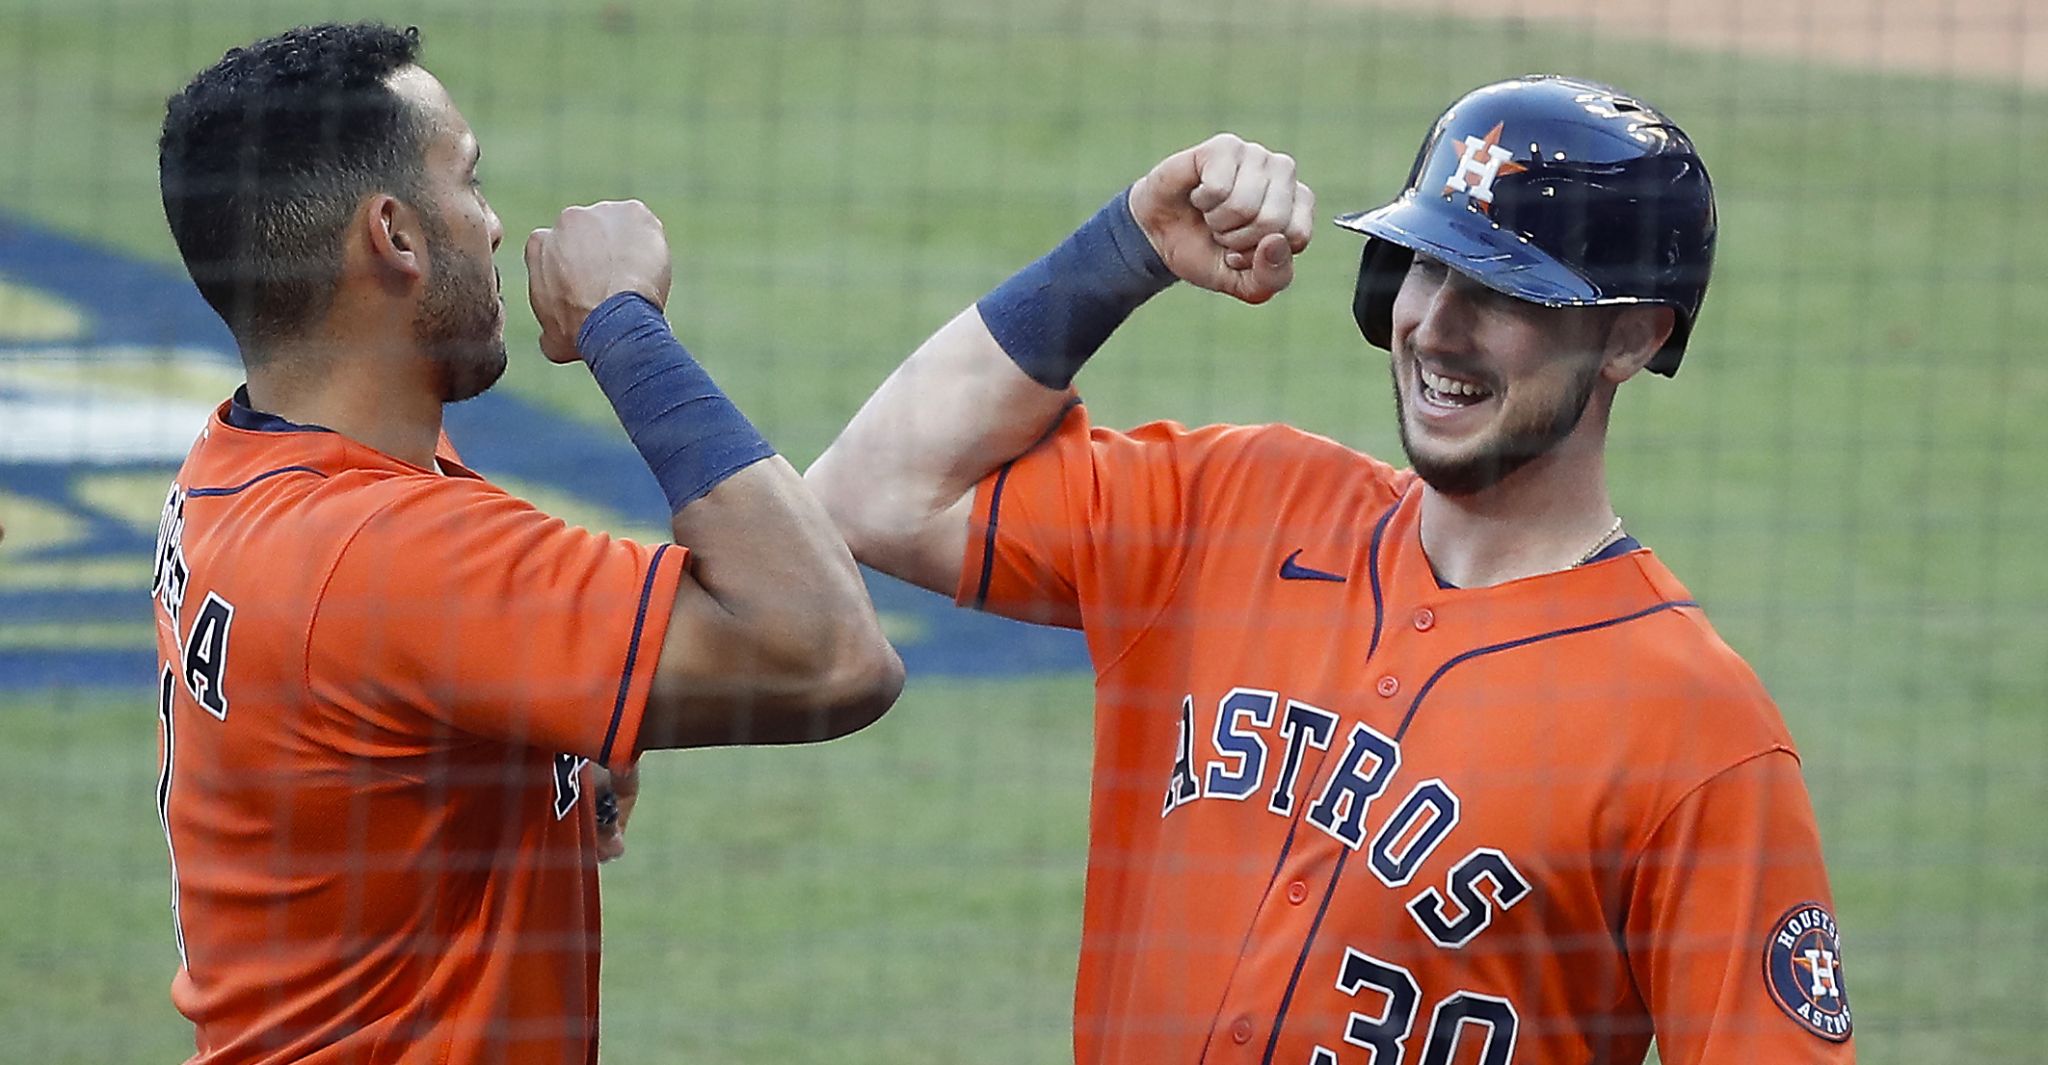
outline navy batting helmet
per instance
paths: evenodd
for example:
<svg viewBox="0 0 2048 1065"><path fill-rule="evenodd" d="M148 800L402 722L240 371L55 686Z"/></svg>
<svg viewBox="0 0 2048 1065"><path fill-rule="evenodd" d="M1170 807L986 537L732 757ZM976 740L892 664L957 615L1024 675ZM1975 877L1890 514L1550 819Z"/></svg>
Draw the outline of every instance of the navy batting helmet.
<svg viewBox="0 0 2048 1065"><path fill-rule="evenodd" d="M1610 86L1553 75L1532 75L1475 89L1456 102L1434 123L1399 197L1385 206L1340 217L1337 224L1367 235L1354 301L1354 314L1365 337L1378 347L1390 347L1392 305L1414 252L1422 252L1502 293L1547 306L1662 304L1677 311L1673 332L1647 368L1673 376L1708 286L1717 226L1711 182L1688 136L1660 112Z"/></svg>

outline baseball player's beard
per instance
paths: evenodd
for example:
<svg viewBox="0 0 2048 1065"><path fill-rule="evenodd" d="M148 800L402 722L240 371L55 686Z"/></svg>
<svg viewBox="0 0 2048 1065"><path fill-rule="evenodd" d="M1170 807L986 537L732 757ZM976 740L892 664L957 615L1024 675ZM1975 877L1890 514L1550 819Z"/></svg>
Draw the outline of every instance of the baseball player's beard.
<svg viewBox="0 0 2048 1065"><path fill-rule="evenodd" d="M1573 432L1587 408L1599 378L1600 359L1591 357L1555 401L1538 405L1521 413L1505 410L1505 423L1458 455L1432 455L1417 447L1410 437L1404 392L1398 373L1394 370L1394 393L1399 433L1403 449L1417 475L1435 490L1450 496L1469 496L1490 488L1555 447Z"/></svg>
<svg viewBox="0 0 2048 1065"><path fill-rule="evenodd" d="M475 397L490 388L503 374L508 363L493 267L455 249L445 232L433 232L440 227L428 222L429 236L435 247L451 249L450 261L429 280L413 329L422 347L440 368L443 403L452 403Z"/></svg>

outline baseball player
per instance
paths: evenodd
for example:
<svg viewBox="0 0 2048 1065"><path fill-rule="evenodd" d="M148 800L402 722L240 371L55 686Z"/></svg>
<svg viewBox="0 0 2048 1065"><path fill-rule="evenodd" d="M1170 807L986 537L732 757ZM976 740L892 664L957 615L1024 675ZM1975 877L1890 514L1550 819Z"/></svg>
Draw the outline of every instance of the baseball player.
<svg viewBox="0 0 2048 1065"><path fill-rule="evenodd" d="M1080 366L1136 305L1178 279L1256 304L1284 289L1310 233L1313 199L1289 158L1225 134L1169 157L1056 248L945 325L892 374L807 474L861 560L980 609L1083 630L1098 679L1090 849L1073 1034L1079 1062L1328 1065L1642 1061L1654 1037L1665 1063L1851 1060L1845 969L1816 829L1792 740L1765 690L1678 582L1611 509L1601 461L1610 409L1624 381L1677 369L1707 286L1716 222L1707 173L1686 134L1653 108L1612 88L1561 77L1532 77L1478 88L1443 112L1394 202L1338 221L1367 235L1354 312L1368 341L1389 351L1406 470L1285 425L1097 427L1071 387Z"/></svg>
<svg viewBox="0 0 2048 1065"><path fill-rule="evenodd" d="M642 545L571 527L497 488L463 465L441 432L443 406L485 390L505 368L504 310L491 260L504 232L480 189L477 140L441 85L417 63L418 33L367 24L302 28L232 51L170 100L161 143L161 184L169 226L196 284L237 337L248 380L208 421L167 495L155 569L162 763L158 801L170 852L179 965L171 997L195 1026L196 1062L595 1062L600 932L596 862L620 849L637 755L650 748L824 740L863 727L891 705L902 679L851 558L815 499L672 335L662 315L671 263L659 221L637 202L571 209L526 242L531 301L551 360L586 363L670 499L675 544ZM619 768L610 809L600 809L595 765Z"/></svg>

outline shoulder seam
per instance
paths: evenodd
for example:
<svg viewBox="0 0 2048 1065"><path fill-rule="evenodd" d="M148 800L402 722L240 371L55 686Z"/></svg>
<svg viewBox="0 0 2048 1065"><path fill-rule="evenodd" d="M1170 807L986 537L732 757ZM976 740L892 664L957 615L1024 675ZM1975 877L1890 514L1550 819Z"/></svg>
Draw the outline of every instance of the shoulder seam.
<svg viewBox="0 0 2048 1065"><path fill-rule="evenodd" d="M1184 552L1164 595L1151 615L1142 626L1136 629L1119 650L1094 669L1098 680L1125 659L1149 633L1154 630L1177 595L1187 572L1190 556ZM1253 443L1264 433L1291 431L1362 459L1391 474L1398 473L1393 467L1374 457L1328 437L1279 422L1269 422L1250 426L1227 426L1253 430ZM1392 479L1375 477L1374 485L1389 491L1388 505L1398 504L1404 493L1392 490ZM1247 449L1239 449L1238 457L1242 457Z"/></svg>
<svg viewBox="0 0 2048 1065"><path fill-rule="evenodd" d="M291 465L272 469L232 486L203 486L186 489L187 498L210 498L236 495L261 482L273 477L288 473L299 472L311 473L322 479L328 478L331 474L317 468L304 465Z"/></svg>
<svg viewBox="0 0 2048 1065"><path fill-rule="evenodd" d="M1121 663L1157 625L1177 595L1188 568L1188 558L1183 555L1165 592L1146 621L1132 633L1117 651L1095 669L1098 679ZM1085 636L1085 623L1083 630Z"/></svg>
<svg viewBox="0 0 2048 1065"><path fill-rule="evenodd" d="M315 702L310 683L310 648L327 592L342 560L368 524L409 496L409 492L400 494L366 514L356 523L335 552L319 582L307 621L305 638L301 650L301 684L305 699L310 704Z"/></svg>
<svg viewBox="0 0 2048 1065"><path fill-rule="evenodd" d="M1095 672L1098 680L1122 662L1157 625L1177 595L1187 571L1190 555L1184 551L1177 561L1175 571L1164 592L1150 615L1145 622L1134 630L1119 649L1096 667ZM1243 428L1239 426L1223 425L1222 429ZM1082 631L1085 639L1086 629L1085 620ZM1257 426L1254 430L1269 426ZM1204 426L1210 429L1217 426Z"/></svg>
<svg viewBox="0 0 2048 1065"><path fill-rule="evenodd" d="M1774 743L1769 746L1734 759L1703 777L1672 800L1670 804L1651 824L1648 830L1634 848L1634 852L1628 864L1632 880L1652 839L1664 828L1679 809L1708 785L1734 770L1771 755L1781 752L1791 757L1796 765L1802 764L1795 748L1785 743Z"/></svg>

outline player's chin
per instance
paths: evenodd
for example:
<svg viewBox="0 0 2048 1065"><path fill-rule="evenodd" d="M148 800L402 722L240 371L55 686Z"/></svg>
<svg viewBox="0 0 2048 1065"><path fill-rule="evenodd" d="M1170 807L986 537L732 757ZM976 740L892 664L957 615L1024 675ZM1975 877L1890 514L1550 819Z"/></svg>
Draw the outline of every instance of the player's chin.
<svg viewBox="0 0 2048 1065"><path fill-rule="evenodd" d="M1409 453L1410 463L1418 477L1437 491L1447 496L1460 497L1472 496L1491 488L1526 463L1527 459L1483 449L1476 452L1457 452L1411 447Z"/></svg>
<svg viewBox="0 0 2048 1065"><path fill-rule="evenodd" d="M460 402L482 394L494 385L504 374L508 366L507 350L501 336L488 343L480 345L462 359L444 364L443 403Z"/></svg>
<svg viewBox="0 0 2048 1065"><path fill-rule="evenodd" d="M1502 451L1497 434L1483 429L1463 434L1432 432L1429 427L1419 425L1404 415L1402 426L1402 444L1410 465L1425 483L1447 495L1466 496L1480 492L1498 482L1514 465Z"/></svg>

